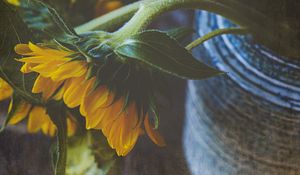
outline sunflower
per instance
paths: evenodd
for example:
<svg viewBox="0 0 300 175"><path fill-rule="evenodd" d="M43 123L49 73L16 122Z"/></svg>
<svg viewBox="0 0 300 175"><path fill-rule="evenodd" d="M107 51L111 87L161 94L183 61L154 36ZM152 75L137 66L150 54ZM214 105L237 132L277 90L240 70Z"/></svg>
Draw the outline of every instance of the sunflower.
<svg viewBox="0 0 300 175"><path fill-rule="evenodd" d="M31 133L35 133L41 130L44 134L50 136L54 136L56 132L57 129L55 125L50 118L50 116L46 113L46 109L45 108L41 106L31 105L30 103L23 101L21 101L18 105L16 111L14 111L13 115L10 119L8 124L13 125L14 125L20 122L27 117L28 117L27 128L28 132ZM7 99L11 97L13 93L13 89L11 87L7 82L0 78L0 92L1 96L0 101ZM75 132L77 127L75 122L70 116L68 117L67 118L67 132L68 136L72 136ZM8 111L9 113L11 110L14 102L11 100Z"/></svg>
<svg viewBox="0 0 300 175"><path fill-rule="evenodd" d="M150 112L148 108L150 105L149 99L153 91L134 90L138 87L132 84L137 80L144 79L143 72L137 72L129 77L128 70L134 72L137 65L127 64L122 62L116 57L109 58L90 63L84 60L84 57L78 58L79 53L62 48L51 48L30 43L28 44L18 44L15 48L16 53L25 56L18 61L25 63L21 69L23 73L35 72L39 74L38 78L35 81L32 91L34 93L41 93L45 99L52 97L57 100L63 100L66 105L70 108L78 107L81 115L86 119L86 129L96 129L101 130L105 137L106 137L111 148L115 149L119 156L125 156L132 150L138 138L143 132L144 127L146 132L152 141L159 146L164 146L166 145L164 140L149 120L149 116ZM140 89L152 89L150 87ZM142 76L135 76L139 73ZM97 75L92 73L97 71Z"/></svg>

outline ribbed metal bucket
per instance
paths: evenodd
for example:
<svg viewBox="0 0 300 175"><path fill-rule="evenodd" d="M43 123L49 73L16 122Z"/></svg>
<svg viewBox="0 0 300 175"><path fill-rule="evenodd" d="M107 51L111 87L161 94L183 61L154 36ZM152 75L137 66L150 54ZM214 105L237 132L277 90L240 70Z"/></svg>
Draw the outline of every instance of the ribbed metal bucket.
<svg viewBox="0 0 300 175"><path fill-rule="evenodd" d="M226 76L221 76L200 81L189 81L186 102L186 118L184 132L184 151L192 175L279 175L300 174L300 62L281 57L252 41L250 36L243 36L223 35L205 43L205 44L194 52L198 57L221 70L228 72ZM198 12L196 16L198 36L202 36L215 29L228 27L232 25L222 17L205 12Z"/></svg>

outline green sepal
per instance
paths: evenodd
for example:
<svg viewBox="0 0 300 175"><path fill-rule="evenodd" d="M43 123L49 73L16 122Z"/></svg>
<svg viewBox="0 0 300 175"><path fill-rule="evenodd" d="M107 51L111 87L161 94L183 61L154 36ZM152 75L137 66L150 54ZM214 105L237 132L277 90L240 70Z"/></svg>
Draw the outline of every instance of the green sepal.
<svg viewBox="0 0 300 175"><path fill-rule="evenodd" d="M190 35L195 32L193 28L187 27L179 27L177 28L171 29L167 31L166 30L166 34L178 41L182 40L183 39L189 35Z"/></svg>
<svg viewBox="0 0 300 175"><path fill-rule="evenodd" d="M187 79L202 79L218 75L224 73L196 60L186 49L179 45L177 41L169 36L165 33L157 31L144 31L127 39L114 50L116 54L122 56L138 60L150 66L175 76Z"/></svg>
<svg viewBox="0 0 300 175"><path fill-rule="evenodd" d="M0 130L0 133L4 131L4 130L8 124L10 120L15 114L22 103L22 99L17 95L14 93L11 98L11 102L10 102L11 104L9 105L12 105L10 110L7 114L3 123Z"/></svg>
<svg viewBox="0 0 300 175"><path fill-rule="evenodd" d="M99 44L99 45L93 48L88 51L88 55L92 56L93 59L97 61L97 60L106 58L110 55L113 54L113 49L108 45L104 43L103 44Z"/></svg>

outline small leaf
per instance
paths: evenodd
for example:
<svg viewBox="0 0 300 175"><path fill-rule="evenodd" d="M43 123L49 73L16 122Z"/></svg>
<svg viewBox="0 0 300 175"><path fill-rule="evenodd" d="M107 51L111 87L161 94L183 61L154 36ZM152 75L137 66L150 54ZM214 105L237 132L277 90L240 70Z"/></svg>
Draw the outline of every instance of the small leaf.
<svg viewBox="0 0 300 175"><path fill-rule="evenodd" d="M141 33L137 34L126 40L114 50L116 54L122 57L126 57L138 60L143 62L149 65L162 71L182 78L189 79L202 79L218 75L223 73L207 65L196 60L186 49L179 45L177 41L172 38L165 33L156 31L146 31Z"/></svg>
<svg viewBox="0 0 300 175"><path fill-rule="evenodd" d="M179 41L183 39L189 35L193 33L194 33L194 29L189 27L178 27L180 28L176 28L166 31L167 35L168 35L178 41Z"/></svg>

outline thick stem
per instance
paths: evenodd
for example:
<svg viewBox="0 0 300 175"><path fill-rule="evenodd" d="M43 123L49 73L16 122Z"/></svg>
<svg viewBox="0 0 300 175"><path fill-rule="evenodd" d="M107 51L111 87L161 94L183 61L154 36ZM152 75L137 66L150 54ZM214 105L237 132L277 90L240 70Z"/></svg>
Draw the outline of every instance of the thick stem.
<svg viewBox="0 0 300 175"><path fill-rule="evenodd" d="M115 29L125 22L130 19L139 8L139 6L142 2L143 1L138 1L140 2L133 3L129 5L123 7L107 14L94 19L90 21L75 28L75 31L79 34L90 31L95 30L99 30L110 31Z"/></svg>
<svg viewBox="0 0 300 175"><path fill-rule="evenodd" d="M196 9L200 9L216 13L221 15L227 18L237 24L241 26L249 28L260 29L268 25L264 22L268 21L264 15L254 10L242 5L236 0L228 0L224 1L216 0L148 0L142 2L139 9L136 14L132 17L130 21L114 33L114 42L121 41L129 36L137 33L142 30L146 28L149 23L155 18L165 12L177 9L187 8ZM247 13L247 15L240 15L243 13Z"/></svg>

